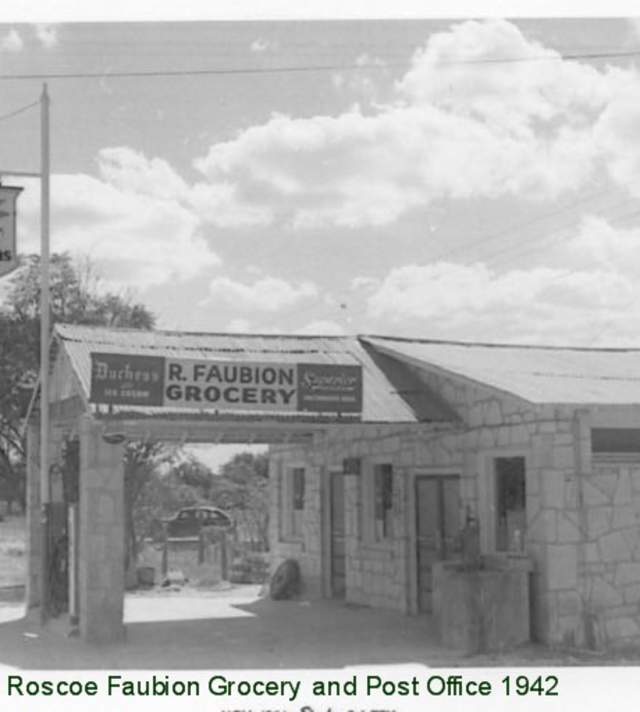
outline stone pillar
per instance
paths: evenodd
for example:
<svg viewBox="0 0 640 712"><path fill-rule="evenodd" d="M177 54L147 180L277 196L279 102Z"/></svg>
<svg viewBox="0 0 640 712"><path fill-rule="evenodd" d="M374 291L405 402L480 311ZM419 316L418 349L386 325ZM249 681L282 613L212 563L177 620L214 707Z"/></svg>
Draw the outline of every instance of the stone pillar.
<svg viewBox="0 0 640 712"><path fill-rule="evenodd" d="M26 494L27 542L28 557L27 563L26 598L27 607L32 608L40 605L41 586L40 587L41 568L42 530L40 504L40 427L38 422L33 422L28 425L27 434Z"/></svg>
<svg viewBox="0 0 640 712"><path fill-rule="evenodd" d="M123 445L108 444L103 440L100 427L88 416L82 416L80 432L80 493L79 538L79 601L80 631L83 639L90 642L105 643L121 640L124 636L123 614L124 594L124 490Z"/></svg>

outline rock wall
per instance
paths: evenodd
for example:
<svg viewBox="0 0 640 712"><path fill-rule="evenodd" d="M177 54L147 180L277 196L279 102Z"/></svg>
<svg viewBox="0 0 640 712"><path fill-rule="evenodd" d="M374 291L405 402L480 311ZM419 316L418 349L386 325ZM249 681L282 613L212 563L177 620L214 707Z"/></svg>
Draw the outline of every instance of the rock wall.
<svg viewBox="0 0 640 712"><path fill-rule="evenodd" d="M585 642L596 649L640 644L640 538L638 534L640 514L640 463L605 461L600 460L593 463L591 472L584 474L584 501L586 513L586 535L578 573L581 578L579 592L585 624Z"/></svg>
<svg viewBox="0 0 640 712"><path fill-rule="evenodd" d="M308 448L297 446L270 446L269 476L271 511L270 519L271 563L271 574L283 560L291 558L296 559L300 565L305 594L314 597L322 597L322 554L321 521L322 510L321 495L321 454L316 445ZM286 536L283 531L283 509L281 505L283 498L284 475L287 467L305 466L305 491L304 512L301 535L297 537Z"/></svg>
<svg viewBox="0 0 640 712"><path fill-rule="evenodd" d="M479 517L483 552L490 552L495 545L495 457L521 455L526 459L526 550L535 565L531 578L532 633L537 640L552 645L600 647L640 642L640 552L638 530L640 514L640 463L592 462L589 414L567 406L535 406L489 387L421 369L418 374L427 387L444 399L457 412L458 422L446 424L384 425L371 424L336 427L317 437L307 448L272 448L272 462L274 563L288 556L298 558L315 594L328 595L322 581L323 559L323 483L331 469L341 469L344 457L362 458L362 476L345 478L347 542L347 601L416 613L416 600L414 485L416 473L454 473L460 476L461 511L468 506ZM295 462L308 462L304 536L297 542L280 541L277 530L281 469ZM393 535L378 543L366 537L365 481L372 476L373 464L385 462L393 466Z"/></svg>

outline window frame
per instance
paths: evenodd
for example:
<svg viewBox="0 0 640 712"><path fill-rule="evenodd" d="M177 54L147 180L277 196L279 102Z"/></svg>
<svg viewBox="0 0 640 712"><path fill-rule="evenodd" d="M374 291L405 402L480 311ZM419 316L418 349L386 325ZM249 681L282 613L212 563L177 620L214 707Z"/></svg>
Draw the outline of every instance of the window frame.
<svg viewBox="0 0 640 712"><path fill-rule="evenodd" d="M494 489L493 495L495 517L494 515L493 538L495 551L504 552L513 551L512 545L507 527L505 542L500 542L499 530L500 526L500 477L508 477L508 474L499 472L499 461L518 460L522 460L522 479L523 495L522 508L523 524L520 530L520 551L524 551L527 534L527 458L522 454L501 454L493 457L492 462ZM505 512L512 511L517 512L521 510L509 510L505 508Z"/></svg>
<svg viewBox="0 0 640 712"><path fill-rule="evenodd" d="M477 499L481 549L482 553L492 553L497 551L496 544L497 522L498 515L497 509L496 475L494 461L499 458L523 457L525 462L525 518L528 518L528 509L526 505L527 487L527 473L532 472L532 454L530 449L520 447L491 448L478 453L476 458L477 486ZM526 549L526 532L522 542Z"/></svg>
<svg viewBox="0 0 640 712"><path fill-rule="evenodd" d="M308 463L296 461L283 464L281 477L280 500L280 541L302 541L304 537L304 515L307 496L307 483ZM296 502L296 487L294 483L296 477L295 472L302 472L302 499ZM301 504L301 507L297 508L296 503Z"/></svg>
<svg viewBox="0 0 640 712"><path fill-rule="evenodd" d="M362 498L360 534L363 544L383 546L390 544L396 536L396 508L393 503L396 495L395 472L396 466L390 459L381 457L372 460L363 465L361 476L363 480L361 494ZM378 502L377 473L381 467L390 467L390 496L388 500L389 506L384 509L385 518L378 518Z"/></svg>

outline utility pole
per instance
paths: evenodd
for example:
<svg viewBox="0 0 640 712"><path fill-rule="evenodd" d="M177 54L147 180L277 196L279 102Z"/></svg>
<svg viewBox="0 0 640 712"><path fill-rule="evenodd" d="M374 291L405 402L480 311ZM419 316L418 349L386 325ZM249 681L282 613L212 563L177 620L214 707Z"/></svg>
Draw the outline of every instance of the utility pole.
<svg viewBox="0 0 640 712"><path fill-rule="evenodd" d="M45 622L49 615L49 526L50 504L49 455L49 359L50 325L50 184L49 105L49 97L46 82L43 86L40 100L41 116L41 243L40 270L40 422L40 490L41 512L41 621Z"/></svg>

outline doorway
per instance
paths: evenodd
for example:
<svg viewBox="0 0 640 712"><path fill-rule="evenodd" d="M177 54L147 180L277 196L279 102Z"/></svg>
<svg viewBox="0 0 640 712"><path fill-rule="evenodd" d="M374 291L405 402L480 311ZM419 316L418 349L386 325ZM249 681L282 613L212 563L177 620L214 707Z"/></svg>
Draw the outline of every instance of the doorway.
<svg viewBox="0 0 640 712"><path fill-rule="evenodd" d="M416 554L417 562L418 612L427 613L432 611L432 567L435 562L455 557L458 549L458 536L460 528L460 479L458 475L418 475L415 480L416 526Z"/></svg>
<svg viewBox="0 0 640 712"><path fill-rule="evenodd" d="M330 540L330 590L332 598L344 598L346 594L346 554L345 499L345 479L342 472L331 472L329 478L330 500L329 516Z"/></svg>

